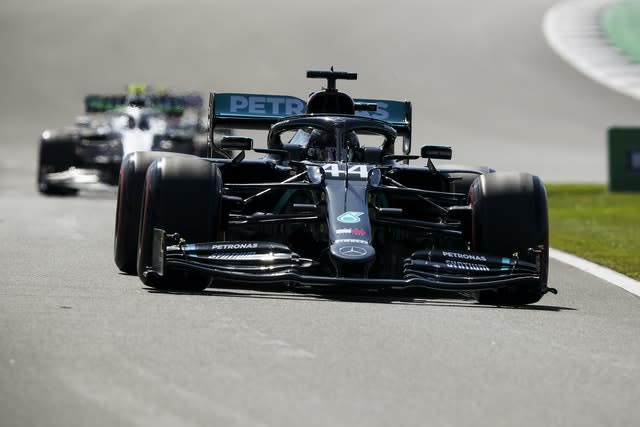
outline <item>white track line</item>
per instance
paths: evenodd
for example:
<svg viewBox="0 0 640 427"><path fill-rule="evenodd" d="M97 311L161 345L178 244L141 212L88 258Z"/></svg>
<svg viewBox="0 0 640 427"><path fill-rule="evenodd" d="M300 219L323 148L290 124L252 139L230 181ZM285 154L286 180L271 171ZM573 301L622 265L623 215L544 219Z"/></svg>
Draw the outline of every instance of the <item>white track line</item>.
<svg viewBox="0 0 640 427"><path fill-rule="evenodd" d="M625 290L637 296L640 296L640 282L622 274L596 264L578 257L550 247L549 254L550 258L557 260L593 275Z"/></svg>
<svg viewBox="0 0 640 427"><path fill-rule="evenodd" d="M604 35L601 26L602 13L609 6L621 0L566 0L551 7L546 13L542 23L543 31L548 44L557 54L578 70L592 79L614 90L640 100L640 65L633 62L609 42Z"/></svg>

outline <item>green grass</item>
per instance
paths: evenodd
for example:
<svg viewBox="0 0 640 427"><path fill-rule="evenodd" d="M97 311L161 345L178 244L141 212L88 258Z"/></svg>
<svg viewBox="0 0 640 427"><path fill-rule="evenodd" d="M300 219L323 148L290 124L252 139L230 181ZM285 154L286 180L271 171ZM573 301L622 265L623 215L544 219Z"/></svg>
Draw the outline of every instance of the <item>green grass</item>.
<svg viewBox="0 0 640 427"><path fill-rule="evenodd" d="M608 191L605 185L589 184L547 184L547 189L549 208L550 232L550 246L571 253L624 274L640 281L640 193L619 192L613 193Z"/></svg>
<svg viewBox="0 0 640 427"><path fill-rule="evenodd" d="M626 55L634 62L640 63L640 1L636 0L615 3L605 9L602 15L601 24L605 36Z"/></svg>

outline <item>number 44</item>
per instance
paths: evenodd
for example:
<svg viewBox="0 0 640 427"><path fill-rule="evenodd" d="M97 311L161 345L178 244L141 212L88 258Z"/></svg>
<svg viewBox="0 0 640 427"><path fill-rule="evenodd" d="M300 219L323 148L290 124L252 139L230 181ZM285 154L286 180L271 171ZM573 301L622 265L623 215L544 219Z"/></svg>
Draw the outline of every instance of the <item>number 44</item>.
<svg viewBox="0 0 640 427"><path fill-rule="evenodd" d="M368 179L368 173L367 166L363 164L354 165L349 167L349 169L345 171L344 165L341 169L342 165L335 163L323 164L323 168L327 174L329 174L331 177L338 178L343 174L347 173L350 175L355 175L362 179Z"/></svg>

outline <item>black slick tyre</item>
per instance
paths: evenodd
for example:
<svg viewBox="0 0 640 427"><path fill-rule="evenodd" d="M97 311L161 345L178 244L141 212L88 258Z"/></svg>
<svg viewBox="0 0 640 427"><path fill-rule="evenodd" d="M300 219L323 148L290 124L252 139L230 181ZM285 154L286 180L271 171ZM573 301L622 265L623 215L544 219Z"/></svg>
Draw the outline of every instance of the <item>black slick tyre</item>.
<svg viewBox="0 0 640 427"><path fill-rule="evenodd" d="M168 157L154 161L148 169L145 181L138 246L137 268L140 279L148 286L164 290L185 291L199 291L209 286L210 280L207 276L196 273L180 271L167 271L163 277L146 273L152 261L152 252L153 230L157 228L170 233L177 233L189 243L206 242L218 240L220 227L220 202L222 183L220 172L214 163L193 156L191 157Z"/></svg>
<svg viewBox="0 0 640 427"><path fill-rule="evenodd" d="M530 249L542 247L540 259L541 273L539 280L531 280L525 283L491 290L479 291L474 294L479 303L510 306L531 304L539 301L547 289L548 263L548 215L546 191L540 178L526 173L498 173L481 174L473 183L469 191L472 210L472 250L477 252L509 257L517 253L521 258L527 255Z"/></svg>
<svg viewBox="0 0 640 427"><path fill-rule="evenodd" d="M63 172L75 165L75 142L73 138L69 137L64 138L60 137L49 138L43 137L40 142L37 173L37 177L38 191L43 194L50 195L73 195L77 194L77 189L67 187L60 185L52 184L47 178L48 173Z"/></svg>
<svg viewBox="0 0 640 427"><path fill-rule="evenodd" d="M147 169L153 161L162 157L175 156L185 156L180 154L156 152L134 152L126 155L121 163L118 190L114 239L114 258L117 266L123 273L137 274L137 250L143 190Z"/></svg>

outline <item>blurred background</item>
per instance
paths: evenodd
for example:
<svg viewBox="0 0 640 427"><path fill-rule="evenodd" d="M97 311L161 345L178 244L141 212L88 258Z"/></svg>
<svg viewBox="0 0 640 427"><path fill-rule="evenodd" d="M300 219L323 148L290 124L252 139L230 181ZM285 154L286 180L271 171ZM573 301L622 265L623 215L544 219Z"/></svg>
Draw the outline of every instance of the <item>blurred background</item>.
<svg viewBox="0 0 640 427"><path fill-rule="evenodd" d="M445 144L454 147L453 162L493 166L499 170L522 170L540 175L546 182L606 182L606 128L613 124L631 125L639 123L638 102L597 83L575 70L549 48L542 31L543 16L555 4L555 0L538 0L469 2L460 0L395 1L349 1L300 2L291 0L255 1L201 1L131 0L127 1L53 0L38 3L4 0L0 5L0 153L3 164L19 162L27 171L35 168L37 144L41 130L71 123L75 115L82 113L82 97L88 93L111 93L124 90L128 82L142 82L182 91L228 91L295 95L303 98L322 81L305 79L305 70L335 68L359 73L357 82L340 82L339 87L354 96L412 100L414 109L414 151L422 144Z"/></svg>

